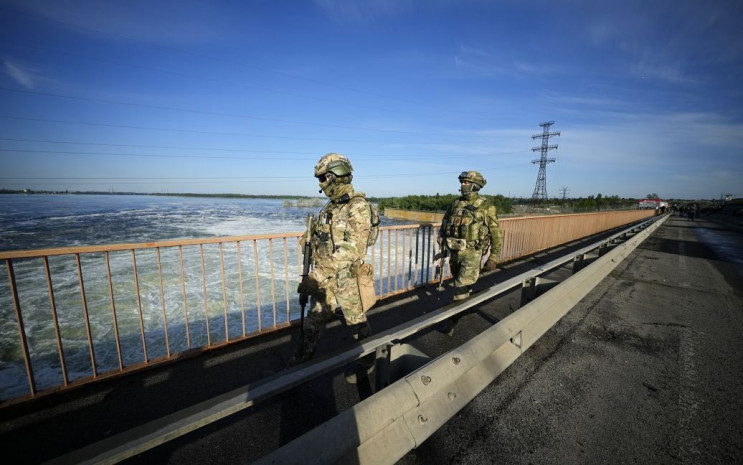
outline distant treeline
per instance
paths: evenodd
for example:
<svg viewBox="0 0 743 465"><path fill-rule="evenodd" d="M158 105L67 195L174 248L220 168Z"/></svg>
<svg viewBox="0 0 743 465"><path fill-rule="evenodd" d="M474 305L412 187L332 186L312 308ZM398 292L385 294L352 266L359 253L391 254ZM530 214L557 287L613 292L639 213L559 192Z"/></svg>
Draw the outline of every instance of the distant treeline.
<svg viewBox="0 0 743 465"><path fill-rule="evenodd" d="M437 194L433 196L414 195L399 197L371 199L377 201L379 209L390 208L410 210L442 212L449 208L455 199L460 196L456 194L451 194L441 195ZM499 214L512 213L513 211L511 200L500 195L482 195L495 205Z"/></svg>
<svg viewBox="0 0 743 465"><path fill-rule="evenodd" d="M125 192L95 191L59 191L20 189L0 189L0 194L58 194L81 195L141 195L183 197L229 198L268 199L280 199L285 200L285 206L317 206L325 202L325 198L293 195L262 195L228 194L174 193L147 193ZM587 197L573 198L552 198L548 200L545 206L559 207L564 211L583 212L637 208L637 198L622 198L616 195L606 196L599 194ZM459 195L455 194L435 195L411 195L400 197L369 197L369 200L378 204L380 211L387 207L399 209L442 212L446 210ZM507 198L501 195L482 195L487 198L496 206L499 214L514 213L514 205L530 205L531 198ZM706 202L703 200L674 199L664 199L670 203ZM712 199L707 202L716 204L720 202ZM658 194L649 194L650 198ZM296 202L286 202L289 200L296 200ZM741 201L736 199L730 202Z"/></svg>
<svg viewBox="0 0 743 465"><path fill-rule="evenodd" d="M571 212L579 213L607 210L636 209L638 200L633 198L622 198L618 196L604 196L600 194L584 197L559 199L561 198L550 198L542 207L558 207L564 212ZM531 198L518 198L513 200L514 203L520 205L531 205Z"/></svg>
<svg viewBox="0 0 743 465"><path fill-rule="evenodd" d="M627 199L616 196L603 197L600 193L595 196L588 196L587 198L569 199L565 199L565 204L572 207L574 211L589 211L612 210L627 208L637 208L637 199Z"/></svg>
<svg viewBox="0 0 743 465"><path fill-rule="evenodd" d="M586 197L561 199L555 198L549 199L543 207L550 206L557 207L564 212L590 212L594 211L628 209L637 208L637 200L633 198L622 198L618 196L605 196L598 194ZM416 195L401 197L377 199L381 211L385 207L401 209L427 211L445 211L459 195L455 194L438 195L432 196L420 196ZM514 213L514 205L528 206L533 201L529 198L507 198L501 195L483 195L496 206L499 214L505 214Z"/></svg>

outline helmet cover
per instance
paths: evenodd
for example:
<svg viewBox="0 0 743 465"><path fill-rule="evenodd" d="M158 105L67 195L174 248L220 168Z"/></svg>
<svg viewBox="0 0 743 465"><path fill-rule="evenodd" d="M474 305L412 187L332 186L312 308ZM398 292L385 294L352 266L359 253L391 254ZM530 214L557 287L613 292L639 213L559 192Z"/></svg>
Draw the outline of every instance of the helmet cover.
<svg viewBox="0 0 743 465"><path fill-rule="evenodd" d="M460 174L458 178L460 182L467 181L471 183L476 186L478 190L484 187L486 183L486 181L482 174L477 171L465 171Z"/></svg>
<svg viewBox="0 0 743 465"><path fill-rule="evenodd" d="M315 167L314 174L320 184L321 191L327 196L331 198L337 193L340 186L351 182L353 169L349 160L341 154L335 153L329 153L320 158Z"/></svg>
<svg viewBox="0 0 743 465"><path fill-rule="evenodd" d="M320 158L314 169L314 175L317 177L327 172L331 172L339 177L346 176L352 173L353 169L350 161L342 155L337 153L329 153Z"/></svg>

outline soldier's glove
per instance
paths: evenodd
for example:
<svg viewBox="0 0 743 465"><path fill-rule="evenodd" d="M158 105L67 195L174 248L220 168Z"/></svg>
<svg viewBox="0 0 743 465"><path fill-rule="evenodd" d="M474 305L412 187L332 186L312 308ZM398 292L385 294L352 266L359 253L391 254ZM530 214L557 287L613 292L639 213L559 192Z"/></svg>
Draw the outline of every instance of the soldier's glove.
<svg viewBox="0 0 743 465"><path fill-rule="evenodd" d="M305 276L298 286L297 291L298 293L306 295L317 295L319 292L319 288L317 280L310 276Z"/></svg>
<svg viewBox="0 0 743 465"><path fill-rule="evenodd" d="M488 260L485 265L484 270L490 272L488 271L493 271L497 269L497 260Z"/></svg>

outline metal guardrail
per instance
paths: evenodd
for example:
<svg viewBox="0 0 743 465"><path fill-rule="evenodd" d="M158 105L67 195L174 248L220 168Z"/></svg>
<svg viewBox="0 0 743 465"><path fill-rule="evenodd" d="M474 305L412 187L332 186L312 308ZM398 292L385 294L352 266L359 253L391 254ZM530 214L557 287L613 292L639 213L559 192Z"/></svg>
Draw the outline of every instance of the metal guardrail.
<svg viewBox="0 0 743 465"><path fill-rule="evenodd" d="M295 290L301 268L300 233L287 233L34 250L0 252L6 266L0 272L0 320L3 335L15 332L16 336L4 341L0 367L5 375L23 379L15 387L0 394L0 400L20 400L179 358L182 354L213 349L287 327L299 316ZM369 250L367 260L376 267L376 288L380 300L435 281L436 236L439 224L382 226L377 244ZM653 211L632 211L503 219L504 243L500 261L508 261L651 216Z"/></svg>
<svg viewBox="0 0 743 465"><path fill-rule="evenodd" d="M350 463L379 465L396 463L410 451L419 446L461 410L562 318L644 240L666 220L665 216L656 221L647 223L601 244L597 249L597 259L588 265L573 269L573 275L540 297L532 300L461 346L446 353L399 379L385 388L255 462L261 465L280 464L303 464L309 456L318 464ZM570 261L582 264L587 253L593 246L559 259L481 292L463 304L450 306L392 335L383 335L388 342L387 354L395 341L403 340L404 334L416 331L478 305L520 284L523 292L540 275ZM372 344L380 341L362 344L361 355L373 352ZM615 239L623 240L629 238L626 242L612 246ZM333 447L326 447L332 439Z"/></svg>
<svg viewBox="0 0 743 465"><path fill-rule="evenodd" d="M565 255L479 292L468 300L437 309L408 322L374 335L360 344L278 373L258 382L249 384L58 457L47 464L90 464L119 462L278 395L323 374L339 368L360 357L377 352L377 378L390 363L392 354L409 339L438 323L518 287L522 288L522 307L464 345L426 364L412 373L406 372L392 384L377 379L377 393L259 460L260 464L304 464L310 456L314 463L393 463L432 434L522 354L662 222L648 221ZM531 285L543 275L571 263L574 275L541 299ZM331 437L335 447L326 447Z"/></svg>

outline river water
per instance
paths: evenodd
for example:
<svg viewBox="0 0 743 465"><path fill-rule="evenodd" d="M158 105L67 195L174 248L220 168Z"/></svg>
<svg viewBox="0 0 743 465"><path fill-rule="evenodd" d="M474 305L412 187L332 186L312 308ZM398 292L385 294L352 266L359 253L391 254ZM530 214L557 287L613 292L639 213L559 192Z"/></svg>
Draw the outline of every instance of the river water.
<svg viewBox="0 0 743 465"><path fill-rule="evenodd" d="M144 242L159 240L235 235L246 235L302 231L307 213L318 209L284 207L280 199L238 199L119 195L1 195L0 200L0 250L29 249L115 243Z"/></svg>
<svg viewBox="0 0 743 465"><path fill-rule="evenodd" d="M175 239L299 232L304 230L307 213L316 213L320 209L285 206L281 199L239 199L120 195L8 195L0 195L0 250L14 250L125 243L136 243ZM145 338L140 325L140 314L131 283L134 279L131 252L112 252L110 260L123 361L124 365L141 362L145 351L147 359L165 356L167 350L178 352L212 342L240 336L244 327L249 331L297 316L292 304L292 315L256 312L249 308L245 321L241 321L241 300L235 253L225 246L225 261L227 289L228 311L222 309L222 278L219 272L219 252L214 246L206 252L209 272L203 285L198 247L183 248L191 321L184 322L180 271L163 272L166 293L162 296L154 253L137 253L137 275L141 292ZM61 369L49 299L47 282L39 259L13 263L37 389L61 384ZM71 380L92 375L90 351L85 328L74 256L50 257L54 294L67 369ZM111 316L110 296L102 253L90 258L82 256L86 296L96 361L103 371L118 368L118 356ZM4 263L0 272L0 400L29 392L6 266ZM241 262L245 270L257 269L261 280L272 281L271 271L265 262L269 250L260 250L258 265L246 250ZM283 297L288 291L294 299L298 272L292 268L289 283L276 279L276 294ZM163 267L178 270L178 248L162 249ZM257 292L246 285L244 301L254 301ZM215 306L203 311L205 287ZM296 247L288 263L297 264ZM164 331L171 340L166 344L162 343ZM261 284L260 294L272 287ZM170 313L162 317L164 305Z"/></svg>

